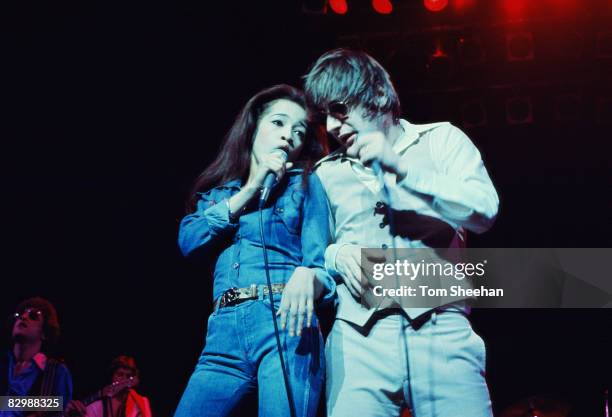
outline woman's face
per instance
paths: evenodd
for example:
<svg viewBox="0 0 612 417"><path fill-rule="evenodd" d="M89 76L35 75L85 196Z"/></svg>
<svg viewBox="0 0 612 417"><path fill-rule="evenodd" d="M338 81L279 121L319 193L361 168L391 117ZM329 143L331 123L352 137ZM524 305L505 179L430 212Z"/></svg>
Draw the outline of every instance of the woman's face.
<svg viewBox="0 0 612 417"><path fill-rule="evenodd" d="M292 101L285 99L279 99L269 103L263 114L261 115L256 128L252 151L252 155L258 163L262 156L269 154L275 150L282 149L286 151L288 155L288 160L293 160L299 155L304 143L306 131L306 119L307 115L305 109L301 106Z"/></svg>

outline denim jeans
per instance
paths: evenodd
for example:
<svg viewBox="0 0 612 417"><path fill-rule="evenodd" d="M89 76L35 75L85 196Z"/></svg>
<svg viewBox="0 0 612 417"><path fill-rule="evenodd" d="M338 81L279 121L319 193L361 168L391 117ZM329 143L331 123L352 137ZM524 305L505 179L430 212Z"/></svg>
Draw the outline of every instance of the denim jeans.
<svg viewBox="0 0 612 417"><path fill-rule="evenodd" d="M241 402L249 394L258 392L259 416L284 417L290 415L287 397L274 332L269 299L250 300L233 306L220 308L209 317L206 344L177 409L174 417L227 416L238 414ZM317 320L313 316L313 327L303 329L300 336L290 337L287 331L279 330L297 416L314 417L316 413L325 375L324 346ZM276 306L280 303L280 294L274 294ZM254 415L253 410L246 415Z"/></svg>

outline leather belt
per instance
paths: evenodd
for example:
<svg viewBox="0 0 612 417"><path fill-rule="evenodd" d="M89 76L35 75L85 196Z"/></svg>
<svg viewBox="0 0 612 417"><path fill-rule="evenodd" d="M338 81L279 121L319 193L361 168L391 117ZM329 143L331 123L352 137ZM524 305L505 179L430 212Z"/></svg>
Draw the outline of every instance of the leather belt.
<svg viewBox="0 0 612 417"><path fill-rule="evenodd" d="M250 287L244 288L238 288L234 287L227 290L214 302L214 311L216 311L220 308L237 304L248 300L260 298L259 297L260 290L257 288L261 285L251 284ZM272 284L272 294L282 293L282 292L286 284ZM264 285L262 291L264 296L269 294L269 289L267 285Z"/></svg>

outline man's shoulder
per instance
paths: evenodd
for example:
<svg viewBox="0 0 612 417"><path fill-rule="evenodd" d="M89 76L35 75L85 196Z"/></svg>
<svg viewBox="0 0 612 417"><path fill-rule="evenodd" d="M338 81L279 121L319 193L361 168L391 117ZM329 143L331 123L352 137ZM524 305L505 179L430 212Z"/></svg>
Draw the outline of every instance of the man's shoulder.
<svg viewBox="0 0 612 417"><path fill-rule="evenodd" d="M344 153L342 149L337 149L337 150L320 159L320 160L316 162L313 168L315 172L321 169L321 168L325 168L333 166L339 164L343 157L345 157Z"/></svg>
<svg viewBox="0 0 612 417"><path fill-rule="evenodd" d="M46 356L45 359L45 364L47 367L51 366L55 367L56 371L63 372L69 372L66 364L63 358L59 357L50 357Z"/></svg>
<svg viewBox="0 0 612 417"><path fill-rule="evenodd" d="M412 135L421 136L427 133L434 133L438 134L443 132L447 132L450 130L459 129L453 125L448 121L435 122L423 124L414 124L402 119L401 124L402 127L408 135Z"/></svg>
<svg viewBox="0 0 612 417"><path fill-rule="evenodd" d="M458 147L473 146L473 143L463 130L449 122L439 122L419 125L415 125L408 123L402 125L408 134L412 132L413 138L422 140L434 147L434 149L439 151L445 149L457 149Z"/></svg>
<svg viewBox="0 0 612 417"><path fill-rule="evenodd" d="M71 387L72 385L72 376L69 369L65 363L62 358L55 358L47 357L45 367L43 372L51 377L54 382L55 389L59 389L62 395L63 393L64 395L66 387ZM71 390L71 388L66 389Z"/></svg>

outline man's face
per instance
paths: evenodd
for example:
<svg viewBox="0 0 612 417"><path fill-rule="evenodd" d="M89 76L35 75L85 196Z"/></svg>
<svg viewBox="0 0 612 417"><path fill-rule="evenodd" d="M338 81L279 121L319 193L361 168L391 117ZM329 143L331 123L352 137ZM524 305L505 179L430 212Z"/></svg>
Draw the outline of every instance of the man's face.
<svg viewBox="0 0 612 417"><path fill-rule="evenodd" d="M128 368L120 367L114 371L112 378L112 382L114 383L123 381L129 379L129 378L134 376L134 372L130 369Z"/></svg>
<svg viewBox="0 0 612 417"><path fill-rule="evenodd" d="M15 320L12 331L12 336L13 340L31 342L42 341L43 337L43 333L44 317L42 311L36 308L25 308L27 309L15 313Z"/></svg>
<svg viewBox="0 0 612 417"><path fill-rule="evenodd" d="M368 133L379 131L385 133L388 128L387 117L383 116L377 117L371 120L365 117L365 112L363 108L359 106L358 107L348 108L348 112L344 115L334 112L328 112L326 120L326 128L328 133L337 140L340 144L346 148L350 147L354 141L358 139L358 135Z"/></svg>
<svg viewBox="0 0 612 417"><path fill-rule="evenodd" d="M113 381L111 382L119 382L124 381L127 379L129 379L134 376L134 372L131 369L127 368L117 368L117 369L113 374Z"/></svg>

